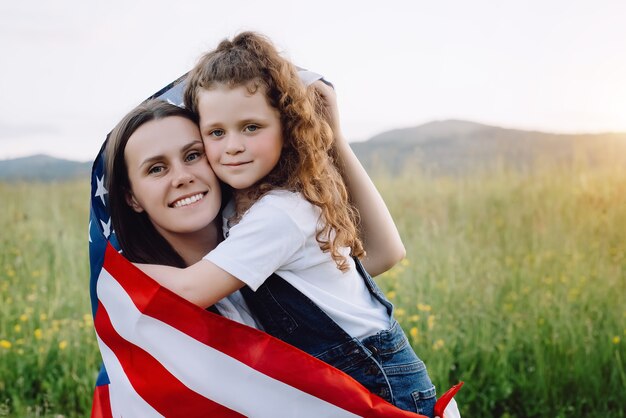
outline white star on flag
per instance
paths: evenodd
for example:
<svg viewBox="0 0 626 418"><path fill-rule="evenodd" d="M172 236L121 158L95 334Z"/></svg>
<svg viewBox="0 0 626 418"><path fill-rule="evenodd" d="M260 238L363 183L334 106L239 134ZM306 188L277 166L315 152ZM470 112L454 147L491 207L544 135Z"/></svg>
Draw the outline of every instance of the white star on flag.
<svg viewBox="0 0 626 418"><path fill-rule="evenodd" d="M103 204L105 204L104 195L108 193L108 191L104 186L104 174L100 179L96 175L97 185L97 189L95 195L96 197L100 197L102 201Z"/></svg>
<svg viewBox="0 0 626 418"><path fill-rule="evenodd" d="M171 99L169 99L168 97L167 102L178 107L184 108L185 107L183 102L182 102L179 104L174 103Z"/></svg>
<svg viewBox="0 0 626 418"><path fill-rule="evenodd" d="M111 233L111 220L109 217L109 220L105 223L104 221L100 220L100 222L103 228L103 233L107 239L108 239Z"/></svg>

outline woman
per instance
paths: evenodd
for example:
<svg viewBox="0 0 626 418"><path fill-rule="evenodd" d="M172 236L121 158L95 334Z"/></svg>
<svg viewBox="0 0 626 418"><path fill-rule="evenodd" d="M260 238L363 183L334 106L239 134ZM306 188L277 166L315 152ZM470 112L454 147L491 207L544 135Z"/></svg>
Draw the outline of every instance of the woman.
<svg viewBox="0 0 626 418"><path fill-rule="evenodd" d="M219 212L223 201L221 187L205 157L195 115L184 109L162 101L157 100L144 103L127 115L112 132L106 149L109 201L112 224L125 257L132 262L156 263L178 267L184 267L197 261L221 240L221 218ZM239 292L218 303L220 313L230 319L258 328ZM186 201L201 196L200 202Z"/></svg>

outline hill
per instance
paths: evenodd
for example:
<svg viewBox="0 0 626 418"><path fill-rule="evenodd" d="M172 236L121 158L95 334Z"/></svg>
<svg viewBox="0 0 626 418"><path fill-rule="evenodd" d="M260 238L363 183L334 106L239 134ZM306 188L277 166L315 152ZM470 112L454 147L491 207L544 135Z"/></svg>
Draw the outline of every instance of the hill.
<svg viewBox="0 0 626 418"><path fill-rule="evenodd" d="M91 171L92 162L79 162L57 158L46 155L39 154L31 156L13 159L4 160L0 160L0 180L7 181L59 181L77 178L89 178Z"/></svg>
<svg viewBox="0 0 626 418"><path fill-rule="evenodd" d="M549 163L570 163L582 160L591 164L601 164L608 159L621 158L626 162L626 133L586 134L559 134L509 129L460 120L433 121L417 127L387 131L375 136L364 142L351 144L356 154L368 170L380 170L392 173L415 169L436 174L460 174L501 163L511 167L524 168L540 162Z"/></svg>

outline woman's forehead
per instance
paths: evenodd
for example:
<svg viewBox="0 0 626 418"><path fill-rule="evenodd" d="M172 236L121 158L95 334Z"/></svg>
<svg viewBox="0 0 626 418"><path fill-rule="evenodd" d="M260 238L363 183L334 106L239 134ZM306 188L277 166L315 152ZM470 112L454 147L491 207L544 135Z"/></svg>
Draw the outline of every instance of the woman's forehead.
<svg viewBox="0 0 626 418"><path fill-rule="evenodd" d="M139 127L130 137L126 146L125 153L126 160L137 158L144 158L149 155L157 155L163 153L179 152L184 149L194 145L196 143L202 145L201 138L197 125L193 122L183 117L174 116L161 119L153 120L146 123Z"/></svg>

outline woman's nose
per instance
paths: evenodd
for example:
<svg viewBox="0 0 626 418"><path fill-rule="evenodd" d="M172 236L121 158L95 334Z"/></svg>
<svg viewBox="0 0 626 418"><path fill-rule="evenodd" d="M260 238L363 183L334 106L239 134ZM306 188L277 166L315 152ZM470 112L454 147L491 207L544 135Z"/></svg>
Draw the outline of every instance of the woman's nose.
<svg viewBox="0 0 626 418"><path fill-rule="evenodd" d="M172 183L174 187L178 187L188 183L193 182L194 176L188 168L183 165L175 167L173 172Z"/></svg>

